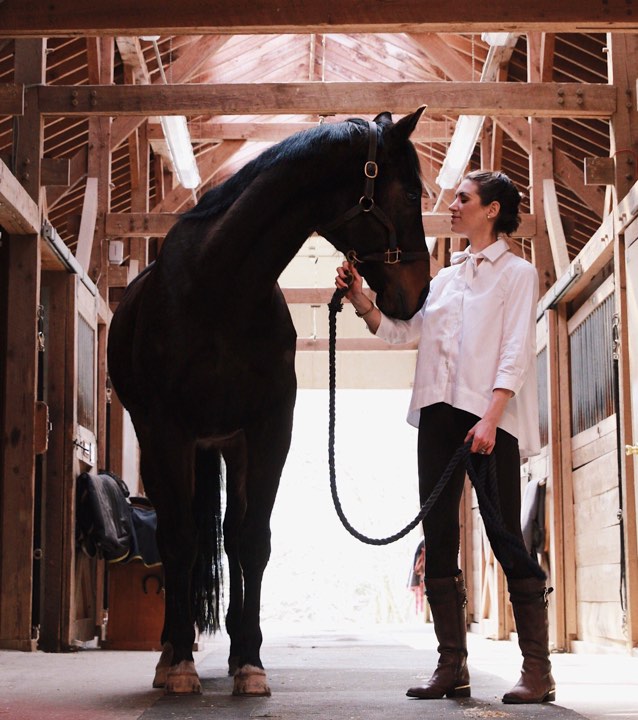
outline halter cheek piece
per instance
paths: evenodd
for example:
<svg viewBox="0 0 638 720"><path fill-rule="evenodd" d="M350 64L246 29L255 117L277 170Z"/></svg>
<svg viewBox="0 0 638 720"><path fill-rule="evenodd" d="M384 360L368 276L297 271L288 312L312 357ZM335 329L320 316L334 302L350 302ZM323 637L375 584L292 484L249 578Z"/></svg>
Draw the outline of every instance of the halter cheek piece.
<svg viewBox="0 0 638 720"><path fill-rule="evenodd" d="M349 262L353 264L369 262L380 262L391 265L406 261L423 260L428 259L428 253L424 251L402 251L398 246L395 229L391 220L376 204L374 200L374 184L378 174L378 165L376 161L378 132L377 123L368 120L368 135L369 139L368 156L363 168L365 177L364 192L357 204L330 223L316 230L329 239L333 231L362 213L374 218L385 227L388 239L388 247L382 252L370 253L362 256L358 255L355 249L348 250L345 254Z"/></svg>

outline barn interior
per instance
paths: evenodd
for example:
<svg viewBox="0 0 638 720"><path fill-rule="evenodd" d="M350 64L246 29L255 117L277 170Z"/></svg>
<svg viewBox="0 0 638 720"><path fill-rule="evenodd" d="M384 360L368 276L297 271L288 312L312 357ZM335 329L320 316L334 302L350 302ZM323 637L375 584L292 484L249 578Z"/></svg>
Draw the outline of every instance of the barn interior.
<svg viewBox="0 0 638 720"><path fill-rule="evenodd" d="M179 214L269 146L301 130L355 116L370 119L386 109L397 119L426 103L426 110L413 135L424 186L422 212L433 277L466 242L450 230L448 206L460 177L469 169L502 169L523 192L522 221L511 245L539 270L537 345L542 452L521 465L521 491L531 483L542 489L538 558L551 578L550 639L553 651L609 653L635 659L638 651L638 500L636 489L638 446L638 105L638 25L631 2L535 2L533 14L524 2L456 3L453 10L413 1L364 4L326 0L321 3L216 3L214 13L202 3L185 0L177 8L141 0L132 7L116 0L96 9L71 0L47 4L0 1L0 427L0 649L59 652L94 644L105 649L155 650L163 610L161 592L152 598L138 589L149 568L117 565L83 552L77 541L77 477L106 467L123 479L132 495L143 495L134 427L108 381L106 343L110 319L127 286L160 253L163 239ZM379 446L385 442L374 409L385 406L399 429L391 444L400 449L405 488L384 496L391 468L340 449L342 474L356 485L360 471L377 483L382 505L393 505L383 524L400 523L415 504L414 436L403 428L417 346L392 347L371 336L348 304L337 320L337 394L342 448L357 446L345 429L362 416ZM297 329L298 422L279 518L301 501L329 504L323 455L328 381L328 305L341 255L321 236L312 235L279 279ZM514 630L503 573L490 550L473 492L468 484L462 503L462 566L468 582L470 630L482 639L509 640ZM359 621L403 619L414 612L402 583L418 532L365 569L393 568L382 578L394 588L380 600L373 587ZM276 593L299 558L283 539L267 593ZM362 590L355 581L343 604L319 619L328 626ZM123 601L149 620L148 628L112 611ZM297 476L317 469L317 496ZM291 538L313 533L304 522L290 528ZM352 491L352 508L368 500L358 488ZM329 536L342 532L332 516Z"/></svg>

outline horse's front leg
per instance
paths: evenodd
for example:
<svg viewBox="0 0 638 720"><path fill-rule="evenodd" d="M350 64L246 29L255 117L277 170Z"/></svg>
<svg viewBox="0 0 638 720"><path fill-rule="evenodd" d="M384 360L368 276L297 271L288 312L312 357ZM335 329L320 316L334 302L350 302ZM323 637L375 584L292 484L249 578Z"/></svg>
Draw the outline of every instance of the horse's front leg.
<svg viewBox="0 0 638 720"><path fill-rule="evenodd" d="M196 530L192 512L192 499L194 452L192 444L176 442L177 433L167 433L165 423L162 429L154 428L153 433L137 433L140 440L140 466L145 488L157 514L157 541L164 568L165 586L165 617L162 638L163 651L157 666L153 683L153 687L164 687L167 694L201 693L201 685L195 667L192 651L195 635L191 601L191 574L197 548Z"/></svg>
<svg viewBox="0 0 638 720"><path fill-rule="evenodd" d="M240 545L240 554L244 583L244 601L240 631L240 644L241 652L239 664L234 676L234 695L270 696L271 692L260 656L260 651L263 638L260 626L261 591L263 574L270 555L270 528L253 526L244 533Z"/></svg>
<svg viewBox="0 0 638 720"><path fill-rule="evenodd" d="M283 414L276 418L271 418L256 438L247 433L248 461L247 484L247 510L240 537L239 550L244 582L244 603L240 635L241 659L234 680L233 695L254 695L269 696L271 692L260 656L262 637L260 617L262 578L270 556L271 544L270 519L282 471L289 448L292 425L292 403Z"/></svg>

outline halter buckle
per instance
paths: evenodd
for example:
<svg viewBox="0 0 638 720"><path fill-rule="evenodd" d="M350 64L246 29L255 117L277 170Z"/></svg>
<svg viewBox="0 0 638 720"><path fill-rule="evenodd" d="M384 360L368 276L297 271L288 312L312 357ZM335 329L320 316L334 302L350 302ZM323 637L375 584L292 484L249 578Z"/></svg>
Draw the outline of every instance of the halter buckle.
<svg viewBox="0 0 638 720"><path fill-rule="evenodd" d="M367 178L371 179L375 179L378 174L378 166L375 160L368 160L364 166L364 173Z"/></svg>
<svg viewBox="0 0 638 720"><path fill-rule="evenodd" d="M396 248L392 249L386 249L384 254L385 256L384 263L392 265L397 264L401 262L401 248Z"/></svg>

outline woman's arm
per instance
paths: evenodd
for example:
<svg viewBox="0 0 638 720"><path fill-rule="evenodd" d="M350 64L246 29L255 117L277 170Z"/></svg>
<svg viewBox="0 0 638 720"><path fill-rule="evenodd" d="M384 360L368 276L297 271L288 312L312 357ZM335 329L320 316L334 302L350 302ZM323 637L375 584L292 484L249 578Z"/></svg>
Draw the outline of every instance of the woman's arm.
<svg viewBox="0 0 638 720"><path fill-rule="evenodd" d="M471 452L473 453L490 454L494 448L497 428L509 400L514 394L512 391L504 388L497 388L493 390L491 399L487 409L481 420L472 427L465 438L464 442L472 441Z"/></svg>
<svg viewBox="0 0 638 720"><path fill-rule="evenodd" d="M363 281L355 266L347 261L344 261L341 267L337 267L337 274L335 285L339 288L349 288L345 296L350 301L354 308L357 315L363 319L371 332L375 335L381 321L381 312L372 301L363 291ZM350 282L348 282L348 275L352 276Z"/></svg>

